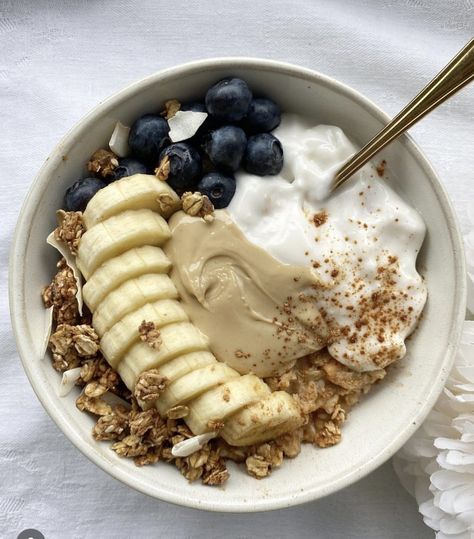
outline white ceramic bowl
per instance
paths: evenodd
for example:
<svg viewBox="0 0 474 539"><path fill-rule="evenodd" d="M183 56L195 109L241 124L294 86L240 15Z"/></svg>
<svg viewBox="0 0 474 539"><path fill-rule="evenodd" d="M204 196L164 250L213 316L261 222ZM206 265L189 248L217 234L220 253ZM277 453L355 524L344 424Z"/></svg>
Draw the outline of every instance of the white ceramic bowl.
<svg viewBox="0 0 474 539"><path fill-rule="evenodd" d="M69 132L47 159L32 186L20 214L11 254L10 277L10 300L14 331L25 370L36 393L53 420L78 449L104 470L130 486L151 496L181 505L210 510L247 512L276 509L311 501L334 492L356 481L389 459L417 428L430 410L442 388L451 367L465 311L465 274L461 239L454 214L445 192L430 165L412 141L404 135L383 154L397 190L423 214L428 232L418 263L428 283L429 299L419 328L408 344L408 356L352 411L343 431L343 442L327 450L306 446L299 457L287 461L267 479L258 482L231 463L231 479L222 489L187 483L173 466L166 464L137 468L131 460L118 458L107 443L94 441L91 436L92 419L75 409L76 392L63 399L56 396L60 378L48 360L41 361L38 352L44 314L39 290L52 279L57 253L45 244L45 238L55 225L55 210L61 206L64 191L84 170L85 162L95 149L106 146L116 120L128 125L141 114L159 109L164 100L172 98L184 100L201 96L212 83L230 74L244 78L255 92L269 95L285 110L313 117L315 122L339 125L357 144L362 145L388 121L388 117L366 98L344 85L310 70L278 62L256 59L226 58L194 62L158 73L130 86L98 106Z"/></svg>

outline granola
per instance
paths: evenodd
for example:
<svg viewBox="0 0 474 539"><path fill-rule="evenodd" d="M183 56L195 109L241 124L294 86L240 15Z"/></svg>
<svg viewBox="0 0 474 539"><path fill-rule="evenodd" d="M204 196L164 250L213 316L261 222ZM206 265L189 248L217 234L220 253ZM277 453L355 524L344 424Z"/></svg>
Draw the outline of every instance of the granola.
<svg viewBox="0 0 474 539"><path fill-rule="evenodd" d="M138 401L146 402L155 401L165 389L168 384L168 379L160 374L158 370L154 369L150 369L152 370L146 371L139 376L136 382L134 395Z"/></svg>
<svg viewBox="0 0 474 539"><path fill-rule="evenodd" d="M148 322L143 320L138 329L140 339L151 347L157 350L161 347L162 343L161 335L159 330L153 322Z"/></svg>
<svg viewBox="0 0 474 539"><path fill-rule="evenodd" d="M109 150L103 149L97 149L91 157L87 164L87 170L95 175L103 178L107 178L113 175L114 171L119 165L118 159L116 155Z"/></svg>
<svg viewBox="0 0 474 539"><path fill-rule="evenodd" d="M54 236L56 240L67 244L70 250L71 254L76 255L80 240L85 230L84 224L82 218L82 212L79 211L75 212L67 212L63 210L59 210L57 214L59 226L54 230Z"/></svg>
<svg viewBox="0 0 474 539"><path fill-rule="evenodd" d="M214 206L207 196L197 192L185 192L181 198L183 211L187 214L192 216L201 217L207 222L211 222L214 218Z"/></svg>

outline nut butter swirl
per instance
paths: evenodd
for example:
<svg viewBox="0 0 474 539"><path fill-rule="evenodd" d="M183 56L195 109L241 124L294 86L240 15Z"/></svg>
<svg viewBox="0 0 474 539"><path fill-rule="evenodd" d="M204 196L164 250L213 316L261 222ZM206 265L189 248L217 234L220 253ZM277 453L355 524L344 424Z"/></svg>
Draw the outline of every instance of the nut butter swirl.
<svg viewBox="0 0 474 539"><path fill-rule="evenodd" d="M270 376L287 369L298 358L324 347L327 341L327 327L316 306L312 293L322 285L310 268L281 263L261 248L248 241L225 210L217 210L212 224L178 211L170 220L172 236L165 246L166 253L173 262L172 278L179 292L183 306L193 322L210 340L211 349L218 359L242 373L252 372L261 377Z"/></svg>

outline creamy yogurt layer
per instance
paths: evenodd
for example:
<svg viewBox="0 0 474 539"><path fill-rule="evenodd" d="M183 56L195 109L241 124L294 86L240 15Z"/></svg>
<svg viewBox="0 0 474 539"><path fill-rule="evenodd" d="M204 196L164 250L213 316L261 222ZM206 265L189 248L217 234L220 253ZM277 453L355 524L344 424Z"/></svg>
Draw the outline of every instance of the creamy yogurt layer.
<svg viewBox="0 0 474 539"><path fill-rule="evenodd" d="M416 259L425 235L425 226L419 214L399 197L382 178L378 177L373 167L366 166L349 182L334 193L329 192L330 183L336 171L356 149L339 127L323 125L313 126L299 116L285 114L274 134L281 140L285 154L285 165L279 176L263 178L243 173L237 174L237 190L227 210L248 239L284 263L312 267L321 285L308 294L316 304L331 333L327 350L338 361L356 370L369 371L383 367L406 355L405 339L414 329L426 301L427 287L416 269Z"/></svg>

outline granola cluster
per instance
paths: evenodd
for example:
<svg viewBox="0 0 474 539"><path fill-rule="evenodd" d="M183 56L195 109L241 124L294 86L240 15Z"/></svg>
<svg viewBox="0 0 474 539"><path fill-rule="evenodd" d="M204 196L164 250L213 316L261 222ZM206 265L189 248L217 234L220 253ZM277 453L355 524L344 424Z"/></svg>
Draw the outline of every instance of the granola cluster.
<svg viewBox="0 0 474 539"><path fill-rule="evenodd" d="M183 212L191 216L202 217L206 222L211 222L214 218L214 206L207 196L199 192L185 192L181 198Z"/></svg>
<svg viewBox="0 0 474 539"><path fill-rule="evenodd" d="M77 286L72 269L67 264L65 259L61 258L57 265L58 270L51 283L43 291L42 296L46 308L53 307L53 320L58 324L76 324L79 318L79 313L76 298Z"/></svg>
<svg viewBox="0 0 474 539"><path fill-rule="evenodd" d="M57 211L58 225L54 232L54 236L57 241L60 241L66 244L73 255L76 255L80 240L85 230L82 217L82 212L78 211L67 212L63 210Z"/></svg>
<svg viewBox="0 0 474 539"><path fill-rule="evenodd" d="M114 171L119 165L118 159L116 155L109 150L103 149L99 149L93 154L87 164L88 171L97 176L103 178L113 176Z"/></svg>

